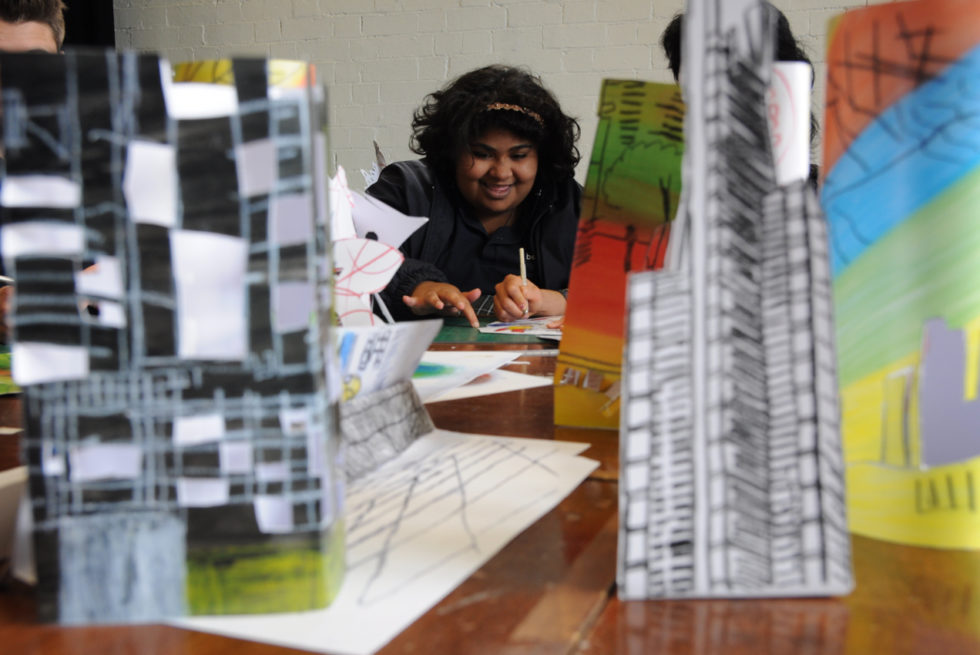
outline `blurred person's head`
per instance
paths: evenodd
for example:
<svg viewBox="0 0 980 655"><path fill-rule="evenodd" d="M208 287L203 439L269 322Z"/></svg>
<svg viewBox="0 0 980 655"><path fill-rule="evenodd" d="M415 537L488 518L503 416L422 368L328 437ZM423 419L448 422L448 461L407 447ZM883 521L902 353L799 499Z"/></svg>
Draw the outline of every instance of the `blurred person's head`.
<svg viewBox="0 0 980 655"><path fill-rule="evenodd" d="M447 176L453 176L460 163L469 158L472 146L491 133L505 133L522 143L531 144L537 159L535 177L541 180L559 180L573 175L579 156L575 143L579 135L579 127L576 121L564 113L554 95L545 88L537 76L523 69L501 65L491 65L465 73L426 98L422 106L415 112L412 123L413 133L411 145L413 151L428 158L435 168Z"/></svg>
<svg viewBox="0 0 980 655"><path fill-rule="evenodd" d="M771 10L776 16L776 26L774 48L774 61L798 61L813 65L802 47L793 34L787 17L777 8L769 4ZM663 32L661 38L661 45L668 60L668 65L676 82L679 81L681 62L681 46L683 13L678 13L673 18Z"/></svg>
<svg viewBox="0 0 980 655"><path fill-rule="evenodd" d="M65 7L63 0L0 0L0 51L13 52L41 52L56 53L61 51L65 35L64 11Z"/></svg>

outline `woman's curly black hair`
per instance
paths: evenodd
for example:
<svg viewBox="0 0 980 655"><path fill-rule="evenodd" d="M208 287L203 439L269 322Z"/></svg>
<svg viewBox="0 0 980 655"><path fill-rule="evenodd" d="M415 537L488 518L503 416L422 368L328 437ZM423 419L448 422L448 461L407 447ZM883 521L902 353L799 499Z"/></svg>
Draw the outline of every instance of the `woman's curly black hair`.
<svg viewBox="0 0 980 655"><path fill-rule="evenodd" d="M578 122L563 113L557 100L542 84L539 78L524 69L501 65L491 65L465 73L438 91L429 94L413 116L410 146L413 152L428 158L441 175L452 175L457 159L473 141L492 128L503 128L535 144L538 154L538 178L556 180L571 176L580 158L576 143L580 133ZM521 107L540 116L540 123L529 113L506 109L487 109L493 102Z"/></svg>

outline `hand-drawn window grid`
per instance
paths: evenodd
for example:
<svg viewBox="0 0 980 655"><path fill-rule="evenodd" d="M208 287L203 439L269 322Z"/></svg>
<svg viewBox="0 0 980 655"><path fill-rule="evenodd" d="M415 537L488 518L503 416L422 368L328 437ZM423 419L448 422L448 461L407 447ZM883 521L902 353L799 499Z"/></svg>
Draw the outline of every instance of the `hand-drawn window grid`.
<svg viewBox="0 0 980 655"><path fill-rule="evenodd" d="M91 516L91 531L100 530L95 513L147 515L139 529L154 530L152 515L169 514L182 518L188 544L264 540L273 535L318 534L338 515L341 488L328 468L328 437L335 433L329 398L323 387L320 323L313 315L318 272L326 258L325 226L314 224L314 134L322 117L309 89L267 98L266 61L236 59L237 111L216 117L185 119L166 113L174 99L165 99L170 83L155 56L69 53L46 62L5 62L4 93L8 137L4 197L6 241L21 244L4 248L5 265L19 284L13 319L15 349L43 375L24 385L27 430L24 446L30 472L39 549L57 543L57 532ZM228 253L242 254L240 302L224 319L236 330L227 340L206 333L188 353L195 307L185 301L210 275L222 276ZM144 151L171 156L171 164L152 171L174 213L149 215L140 195L154 196L150 188L127 188ZM75 621L147 618L140 608L67 607L46 600L39 606L45 618ZM275 240L275 203L297 196L304 211L289 217L309 239ZM176 247L182 237L198 242L196 272L205 274L198 281L182 279ZM66 560L39 558L42 591L56 593ZM54 208L44 206L56 194L13 195L40 180L45 189L75 190L76 200ZM115 286L90 287L82 280L94 262L99 273L117 272ZM303 300L298 318L283 320L284 298ZM246 189L243 182L257 171L267 187ZM212 521L214 508L223 508L230 520ZM29 241L39 230L57 237ZM190 436L180 437L181 425L190 426Z"/></svg>
<svg viewBox="0 0 980 655"><path fill-rule="evenodd" d="M691 108L703 102L704 126L690 124L705 167L685 177L691 196L701 194L704 216L688 214L686 227L693 235L684 270L647 273L631 278L629 331L624 396L619 584L624 597L763 595L843 593L851 586L849 544L844 516L843 467L840 450L829 269L825 227L812 193L802 181L776 189L764 114L771 22L763 4L749 0L723 9L717 1L689 8L689 22L702 29L705 74L686 94Z"/></svg>

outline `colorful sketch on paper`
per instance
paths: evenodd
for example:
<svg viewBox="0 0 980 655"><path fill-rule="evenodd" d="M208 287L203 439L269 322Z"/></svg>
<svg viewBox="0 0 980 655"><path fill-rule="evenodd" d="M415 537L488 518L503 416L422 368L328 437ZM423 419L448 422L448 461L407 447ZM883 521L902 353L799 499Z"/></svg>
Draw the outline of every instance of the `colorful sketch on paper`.
<svg viewBox="0 0 980 655"><path fill-rule="evenodd" d="M325 222L318 221L317 156L325 120L321 93L309 86L284 95L275 90L266 61L242 59L229 64L234 86L191 92L161 75L161 61L149 55L68 52L62 57L2 55L5 151L3 259L18 285L12 350L14 379L24 388L25 430L35 524L39 617L65 623L148 622L190 613L296 611L325 606L339 586L344 570L341 488L334 469L336 429L322 347L327 342L329 280L321 275L327 255Z"/></svg>
<svg viewBox="0 0 980 655"><path fill-rule="evenodd" d="M629 272L657 269L663 265L671 222L676 212L680 191L684 108L677 85L621 80L604 80L598 108L599 122L587 174L569 289L566 317L555 376L555 423L563 425L618 428L618 387L623 344L626 278Z"/></svg>
<svg viewBox="0 0 980 655"><path fill-rule="evenodd" d="M969 2L924 0L875 6L846 13L834 21L829 40L823 202L830 226L844 442L848 473L848 502L852 531L891 541L938 547L980 549L980 400L977 395L980 349L980 236L976 222L976 207L980 205L980 4Z"/></svg>
<svg viewBox="0 0 980 655"><path fill-rule="evenodd" d="M421 362L413 375L413 379L421 379L445 377L457 374L462 371L462 367L457 367L433 363Z"/></svg>
<svg viewBox="0 0 980 655"><path fill-rule="evenodd" d="M428 402L437 398L446 392L461 386L514 360L520 355L519 351L429 351L424 353L411 381L423 402Z"/></svg>

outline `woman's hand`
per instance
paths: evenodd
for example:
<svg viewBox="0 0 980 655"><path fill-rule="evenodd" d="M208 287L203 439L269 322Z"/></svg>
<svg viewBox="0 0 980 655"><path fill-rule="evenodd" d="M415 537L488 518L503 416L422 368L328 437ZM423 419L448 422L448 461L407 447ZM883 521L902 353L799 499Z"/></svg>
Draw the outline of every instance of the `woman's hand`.
<svg viewBox="0 0 980 655"><path fill-rule="evenodd" d="M560 292L537 287L533 282L529 281L523 287L521 277L516 275L508 275L504 280L495 286L494 309L498 320L508 322L535 315L560 315L565 313L566 300Z"/></svg>
<svg viewBox="0 0 980 655"><path fill-rule="evenodd" d="M481 292L478 287L466 292L462 292L453 284L430 281L425 281L417 285L410 296L403 296L403 301L416 315L425 315L435 313L445 316L455 316L464 315L473 327L480 327L471 303L480 298Z"/></svg>

